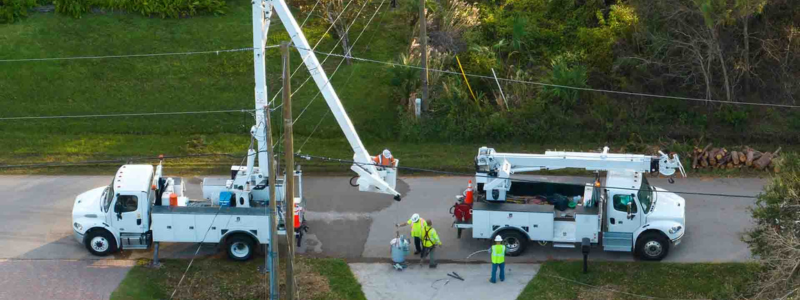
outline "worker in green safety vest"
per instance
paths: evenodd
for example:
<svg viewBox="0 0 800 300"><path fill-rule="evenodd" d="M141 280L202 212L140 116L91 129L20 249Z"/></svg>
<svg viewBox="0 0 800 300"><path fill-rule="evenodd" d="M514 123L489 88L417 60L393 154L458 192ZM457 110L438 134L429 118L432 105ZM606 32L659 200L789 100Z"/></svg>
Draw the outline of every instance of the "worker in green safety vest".
<svg viewBox="0 0 800 300"><path fill-rule="evenodd" d="M503 239L499 234L495 238L495 244L488 250L491 254L492 267L492 271L490 281L492 283L496 283L496 272L499 267L500 270L500 281L504 281L505 278L504 273L504 269L505 245L502 244Z"/></svg>
<svg viewBox="0 0 800 300"><path fill-rule="evenodd" d="M411 217L406 223L400 224L395 224L396 227L403 227L408 225L412 226L411 232L411 236L414 237L414 242L416 251L413 253L416 255L421 253L421 239L426 228L427 228L426 221L419 216L419 214L415 213Z"/></svg>
<svg viewBox="0 0 800 300"><path fill-rule="evenodd" d="M422 241L423 250L420 259L421 259L420 264L424 258L429 254L429 268L436 268L437 264L435 260L435 250L437 245L441 246L442 244L436 231L432 226L432 221L428 220L426 224Z"/></svg>

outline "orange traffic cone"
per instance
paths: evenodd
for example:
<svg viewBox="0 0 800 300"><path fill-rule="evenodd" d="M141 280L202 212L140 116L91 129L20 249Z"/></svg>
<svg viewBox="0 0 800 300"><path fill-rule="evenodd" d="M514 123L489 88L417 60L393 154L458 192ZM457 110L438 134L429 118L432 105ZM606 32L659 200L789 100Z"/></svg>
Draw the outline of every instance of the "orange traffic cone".
<svg viewBox="0 0 800 300"><path fill-rule="evenodd" d="M470 179L468 185L466 192L465 199L465 203L471 205L473 201L473 192L472 183Z"/></svg>

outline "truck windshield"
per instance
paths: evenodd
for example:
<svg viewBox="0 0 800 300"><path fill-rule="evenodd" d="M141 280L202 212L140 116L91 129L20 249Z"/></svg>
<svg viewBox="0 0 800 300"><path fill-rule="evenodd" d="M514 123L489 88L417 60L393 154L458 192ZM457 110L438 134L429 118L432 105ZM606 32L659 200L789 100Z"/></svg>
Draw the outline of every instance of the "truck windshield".
<svg viewBox="0 0 800 300"><path fill-rule="evenodd" d="M104 194L100 197L104 197L103 202L103 206L104 212L107 212L113 199L115 193L113 185L114 184L114 180L112 177L112 181L110 185L105 189Z"/></svg>
<svg viewBox="0 0 800 300"><path fill-rule="evenodd" d="M645 214L650 211L652 197L652 191L650 186L646 178L647 177L642 176L642 183L639 191L638 192L638 197L644 209Z"/></svg>

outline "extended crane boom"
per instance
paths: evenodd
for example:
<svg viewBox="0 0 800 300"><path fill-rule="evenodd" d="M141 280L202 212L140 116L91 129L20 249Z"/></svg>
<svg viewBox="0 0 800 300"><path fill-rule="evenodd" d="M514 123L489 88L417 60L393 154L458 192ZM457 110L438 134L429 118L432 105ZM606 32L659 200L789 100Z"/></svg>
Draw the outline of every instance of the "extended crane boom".
<svg viewBox="0 0 800 300"><path fill-rule="evenodd" d="M686 174L677 154L670 158L667 154L660 152L660 156L655 156L632 154L614 154L608 153L609 148L605 146L602 153L575 152L547 151L543 154L498 153L493 148L481 147L475 160L476 168L476 183L487 192L487 200L505 200L505 194L511 187L510 175L515 173L545 170L554 170L568 168L575 168L593 171L631 171L643 173L658 172L666 176L673 176L677 169L684 178Z"/></svg>
<svg viewBox="0 0 800 300"><path fill-rule="evenodd" d="M330 83L329 79L303 33L284 0L254 0L253 5L253 35L256 75L256 111L262 110L266 102L258 99L266 99L266 90L264 60L264 53L271 14L273 9L277 14L291 38L293 44L300 54L306 66L354 152L354 163L350 168L359 175L358 184L361 191L379 192L393 195L396 200L400 201L400 194L395 190L398 160L394 160L394 166L378 168L373 163L372 159L359 137L338 96ZM266 157L259 155L259 166L265 165ZM254 128L253 133L262 134L261 128ZM259 154L261 154L262 140L257 137L259 144ZM264 124L259 122L257 114L257 124Z"/></svg>

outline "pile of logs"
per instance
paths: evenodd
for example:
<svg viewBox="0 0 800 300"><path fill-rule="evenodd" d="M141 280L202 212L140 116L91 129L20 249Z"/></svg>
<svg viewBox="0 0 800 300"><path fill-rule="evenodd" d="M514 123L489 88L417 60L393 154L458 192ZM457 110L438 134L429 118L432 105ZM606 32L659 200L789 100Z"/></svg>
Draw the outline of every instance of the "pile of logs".
<svg viewBox="0 0 800 300"><path fill-rule="evenodd" d="M693 154L692 169L714 168L719 169L731 169L736 168L751 167L759 170L763 170L769 168L777 172L777 167L774 163L781 149L780 146L775 152L761 152L746 146L738 150L729 151L727 148L711 148L713 144L708 144L705 148L701 149L697 147L694 148Z"/></svg>

